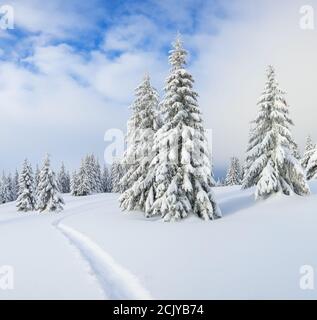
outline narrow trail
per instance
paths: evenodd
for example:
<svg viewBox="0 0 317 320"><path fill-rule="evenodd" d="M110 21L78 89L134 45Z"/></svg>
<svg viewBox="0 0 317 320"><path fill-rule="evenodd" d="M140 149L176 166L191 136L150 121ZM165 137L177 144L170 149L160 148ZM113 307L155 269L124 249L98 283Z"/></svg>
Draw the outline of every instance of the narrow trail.
<svg viewBox="0 0 317 320"><path fill-rule="evenodd" d="M120 265L106 252L97 244L79 231L67 225L66 220L73 216L84 215L88 217L97 208L103 207L107 210L105 198L91 196L84 199L73 199L69 197L64 211L60 213L17 213L14 203L2 207L0 218L0 265L13 265L16 274L15 291L0 291L0 299L16 298L21 299L151 299L150 295L135 276L131 272ZM22 240L19 236L27 230L27 235Z"/></svg>
<svg viewBox="0 0 317 320"><path fill-rule="evenodd" d="M89 266L89 273L97 280L102 291L106 299L137 299L147 300L152 299L150 294L142 285L136 276L119 264L106 252L96 243L80 232L66 225L65 220L74 215L89 214L89 207L97 205L96 201L92 201L91 203L85 204L86 212L76 213L75 208L74 209L75 212L71 212L64 216L53 221L52 225L67 238L70 244L79 252L81 257ZM102 199L99 203L104 201Z"/></svg>
<svg viewBox="0 0 317 320"><path fill-rule="evenodd" d="M63 235L52 226L52 221L56 220L56 214L20 213L14 213L12 218L8 219L6 211L3 217L4 219L0 224L0 265L9 265L13 267L15 276L14 283L14 290L0 290L0 300L7 299L76 299L105 299L102 290L100 290L98 281L90 274L86 264L79 259L72 247L68 245Z"/></svg>

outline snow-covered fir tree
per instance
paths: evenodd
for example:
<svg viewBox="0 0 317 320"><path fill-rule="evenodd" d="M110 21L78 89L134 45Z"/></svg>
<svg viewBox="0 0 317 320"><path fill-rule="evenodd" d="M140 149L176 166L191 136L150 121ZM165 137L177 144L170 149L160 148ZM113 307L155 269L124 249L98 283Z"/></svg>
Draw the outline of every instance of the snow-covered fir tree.
<svg viewBox="0 0 317 320"><path fill-rule="evenodd" d="M86 172L89 188L89 194L95 193L96 189L95 179L94 164L94 159L92 155L87 155L84 161L85 170L85 174Z"/></svg>
<svg viewBox="0 0 317 320"><path fill-rule="evenodd" d="M16 170L13 178L12 179L12 187L13 201L16 201L18 197L19 189L19 174L17 170Z"/></svg>
<svg viewBox="0 0 317 320"><path fill-rule="evenodd" d="M247 158L246 162L250 164L244 177L243 188L247 188L256 185L256 198L265 198L275 193L281 192L287 195L295 193L299 195L306 195L310 193L306 180L305 174L299 162L295 157L297 148L290 131L290 127L293 123L289 116L289 107L284 97L285 93L280 89L276 79L274 68L269 65L267 76L267 80L265 89L258 103L259 108L259 112L254 124L248 148Z"/></svg>
<svg viewBox="0 0 317 320"><path fill-rule="evenodd" d="M308 164L311 157L314 153L314 151L316 148L316 144L312 142L311 136L308 136L306 142L305 151L303 156L301 160L301 164L304 169L306 169Z"/></svg>
<svg viewBox="0 0 317 320"><path fill-rule="evenodd" d="M102 175L101 168L100 164L98 160L96 160L95 167L96 184L96 192L98 193L102 193L103 191L103 186Z"/></svg>
<svg viewBox="0 0 317 320"><path fill-rule="evenodd" d="M12 186L12 178L10 174L7 177L4 172L3 172L2 176L0 180L0 203L5 203L9 202L14 201Z"/></svg>
<svg viewBox="0 0 317 320"><path fill-rule="evenodd" d="M5 203L4 196L4 187L3 180L3 176L1 176L0 179L0 204L4 204Z"/></svg>
<svg viewBox="0 0 317 320"><path fill-rule="evenodd" d="M37 164L36 166L34 178L34 185L36 191L38 186L39 185L40 173L39 165Z"/></svg>
<svg viewBox="0 0 317 320"><path fill-rule="evenodd" d="M135 92L135 100L132 106L132 116L128 124L128 147L123 160L127 171L121 180L120 183L124 192L120 198L120 204L123 209L132 210L138 209L145 210L145 205L149 193L153 186L147 178L150 164L154 156L152 149L154 133L157 131L159 124L158 109L159 97L157 91L151 84L150 78L147 74L143 81L137 88Z"/></svg>
<svg viewBox="0 0 317 320"><path fill-rule="evenodd" d="M5 178L4 171L2 175L0 178L0 204L2 204L6 203L5 196Z"/></svg>
<svg viewBox="0 0 317 320"><path fill-rule="evenodd" d="M244 181L245 177L251 166L253 162L251 161L253 160L251 156L248 155L248 148L246 154L247 154L242 167L242 184ZM248 139L250 141L252 140L254 135L255 135L254 120L251 124ZM249 149L249 146L248 147Z"/></svg>
<svg viewBox="0 0 317 320"><path fill-rule="evenodd" d="M293 148L294 148L293 150L293 154L296 159L300 162L302 157L301 156L299 149L297 144L295 144Z"/></svg>
<svg viewBox="0 0 317 320"><path fill-rule="evenodd" d="M80 184L79 175L76 171L74 171L71 177L70 185L71 195L75 196L79 196L78 192L79 184Z"/></svg>
<svg viewBox="0 0 317 320"><path fill-rule="evenodd" d="M3 191L2 180L0 177L0 204L1 204L5 203L3 199Z"/></svg>
<svg viewBox="0 0 317 320"><path fill-rule="evenodd" d="M228 186L240 185L242 182L242 175L240 163L237 157L232 157L230 161L230 165L227 173L225 181L225 185Z"/></svg>
<svg viewBox="0 0 317 320"><path fill-rule="evenodd" d="M6 178L4 172L3 172L1 177L0 178L0 204L3 204L7 202L6 199L6 190L5 192Z"/></svg>
<svg viewBox="0 0 317 320"><path fill-rule="evenodd" d="M149 170L150 176L154 175L153 191L149 191L146 207L147 216L160 214L166 221L174 221L184 218L192 213L205 220L220 218L221 214L212 191L215 182L211 174L212 170L211 160L207 140L197 99L198 95L193 89L194 79L185 68L187 52L183 47L180 37L178 36L170 53L169 60L172 68L166 82L165 95L160 107L162 114L163 125L154 136L154 145L153 150L158 153L153 159Z"/></svg>
<svg viewBox="0 0 317 320"><path fill-rule="evenodd" d="M43 165L41 169L40 174L39 184L37 190L37 197L36 208L41 212L45 211L54 212L58 212L63 210L64 201L62 197L59 192L57 182L55 175L50 166L50 160L48 155L46 155Z"/></svg>
<svg viewBox="0 0 317 320"><path fill-rule="evenodd" d="M73 177L72 182L72 194L79 196L86 196L94 193L98 193L103 192L103 186L101 170L99 162L94 155L87 155L82 159L80 167L78 173Z"/></svg>
<svg viewBox="0 0 317 320"><path fill-rule="evenodd" d="M111 170L110 174L111 178L111 192L117 193L121 193L122 191L120 181L124 175L124 169L122 164L121 159L114 159L114 160L111 166Z"/></svg>
<svg viewBox="0 0 317 320"><path fill-rule="evenodd" d="M91 156L87 156L87 163L88 167L89 177L91 188L91 193L98 193L102 192L102 184L101 169L99 161L98 161L94 155L89 155Z"/></svg>
<svg viewBox="0 0 317 320"><path fill-rule="evenodd" d="M315 179L317 179L317 146L313 144L312 145L313 149L309 150L311 151L306 151L305 153L308 159L308 162L306 168L306 176L308 180Z"/></svg>
<svg viewBox="0 0 317 320"><path fill-rule="evenodd" d="M111 184L111 178L109 170L106 165L105 165L103 169L102 178L102 192L107 193L111 192L112 187Z"/></svg>
<svg viewBox="0 0 317 320"><path fill-rule="evenodd" d="M66 170L64 163L62 163L60 170L57 177L59 191L62 193L69 193L70 191L70 176L68 172Z"/></svg>
<svg viewBox="0 0 317 320"><path fill-rule="evenodd" d="M217 187L221 187L225 186L225 179L223 178L218 178L216 181L215 187L216 186Z"/></svg>
<svg viewBox="0 0 317 320"><path fill-rule="evenodd" d="M78 184L76 188L77 194L77 196L86 196L91 194L92 192L92 185L91 187L92 181L92 174L90 170L90 161L88 156L85 158L83 158L80 166L78 174L76 179Z"/></svg>
<svg viewBox="0 0 317 320"><path fill-rule="evenodd" d="M22 211L24 212L31 211L35 209L35 204L34 183L32 168L27 159L25 159L22 169L19 176L19 188L18 197L16 205L18 211Z"/></svg>
<svg viewBox="0 0 317 320"><path fill-rule="evenodd" d="M15 201L14 194L14 189L13 191L14 185L14 178L13 180L12 176L10 172L6 178L7 188L6 186L7 190L7 202Z"/></svg>

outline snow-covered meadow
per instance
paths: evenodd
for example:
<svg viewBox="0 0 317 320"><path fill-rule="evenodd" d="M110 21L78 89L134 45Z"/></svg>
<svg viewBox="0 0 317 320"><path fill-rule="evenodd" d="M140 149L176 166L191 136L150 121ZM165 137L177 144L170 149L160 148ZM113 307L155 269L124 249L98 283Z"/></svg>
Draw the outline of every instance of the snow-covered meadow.
<svg viewBox="0 0 317 320"><path fill-rule="evenodd" d="M0 205L0 265L11 265L14 269L14 290L0 290L0 299L152 299L258 299L262 298L275 299L317 299L317 290L302 290L300 286L300 269L304 264L317 268L316 244L317 240L317 182L310 182L312 195L306 197L277 195L265 201L254 201L254 189L240 191L240 187L221 187L215 189L216 198L222 211L223 219L207 222L192 216L178 223L166 223L156 218L146 219L141 212L122 213L119 207L117 194L100 194L83 197L65 196L65 210L60 213L17 213L14 203Z"/></svg>

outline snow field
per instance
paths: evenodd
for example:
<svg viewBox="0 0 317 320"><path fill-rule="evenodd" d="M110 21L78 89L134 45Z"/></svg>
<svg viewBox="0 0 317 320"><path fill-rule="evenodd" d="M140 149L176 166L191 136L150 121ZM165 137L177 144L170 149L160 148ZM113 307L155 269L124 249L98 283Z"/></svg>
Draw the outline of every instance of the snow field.
<svg viewBox="0 0 317 320"><path fill-rule="evenodd" d="M205 222L193 216L178 223L165 223L159 218L146 219L141 212L122 213L118 206L118 194L101 194L85 197L65 196L65 211L59 214L17 213L14 203L0 206L0 265L13 265L15 272L15 289L8 291L0 290L0 299L148 299L152 298L167 299L317 299L316 290L305 291L300 288L300 267L307 264L317 268L316 241L317 209L317 182L312 182L310 186L313 194L308 197L288 197L278 195L266 201L254 202L253 190L242 191L237 187L216 188L215 195L223 213L223 219Z"/></svg>

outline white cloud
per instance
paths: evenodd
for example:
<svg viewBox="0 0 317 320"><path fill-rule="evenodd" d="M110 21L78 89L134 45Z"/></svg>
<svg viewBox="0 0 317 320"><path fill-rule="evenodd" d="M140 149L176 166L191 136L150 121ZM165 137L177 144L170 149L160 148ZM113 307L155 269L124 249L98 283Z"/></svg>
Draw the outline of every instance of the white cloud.
<svg viewBox="0 0 317 320"><path fill-rule="evenodd" d="M84 153L96 151L101 158L106 145L103 140L104 133L107 129L114 128L124 129L129 113L128 107L133 97L133 91L146 71L152 72L157 80L162 77L160 60L153 54L138 52L124 54L112 60L99 51L92 52L88 57L84 57L74 51L69 45L62 44L53 46L36 47L33 54L23 61L35 67L36 72L10 62L0 62L0 100L4 102L1 107L2 119L6 119L4 124L0 128L0 142L2 153L8 156L0 160L3 168L12 168L26 156L35 161L40 159L42 154L49 152L59 160L69 161L71 165L78 164L80 158Z"/></svg>
<svg viewBox="0 0 317 320"><path fill-rule="evenodd" d="M156 37L152 37L157 33L157 26L148 18L142 15L134 15L132 16L128 16L121 19L120 24L116 25L106 32L103 48L106 50L112 50L129 51L134 50L138 47L144 44L144 42L149 39L153 42L157 41Z"/></svg>
<svg viewBox="0 0 317 320"><path fill-rule="evenodd" d="M94 24L99 12L94 6L99 2L94 0L93 0L88 3L69 0L66 2L62 0L53 0L44 2L40 0L11 0L10 3L14 10L15 28L24 29L30 32L41 34L41 36L45 35L46 39L69 37L73 35L74 31L85 31L90 28L94 28Z"/></svg>
<svg viewBox="0 0 317 320"><path fill-rule="evenodd" d="M95 53L92 63L92 69L93 75L91 75L91 83L94 88L110 99L122 103L126 103L132 100L134 90L139 83L144 74L148 71L152 76L155 84L160 83L159 79L162 79L166 67L159 57L153 53L139 52L129 53L129 52L122 55L113 61L107 59L100 53Z"/></svg>
<svg viewBox="0 0 317 320"><path fill-rule="evenodd" d="M218 25L219 31L218 36L198 36L193 38L193 44L199 52L199 56L192 67L196 79L201 103L208 127L212 127L214 135L214 157L217 167L226 166L231 155L237 155L243 159L247 143L249 128L249 122L254 119L257 111L256 103L264 87L265 81L265 73L267 65L272 64L276 67L278 79L282 88L287 91L287 99L290 105L291 116L296 124L293 130L296 141L303 147L305 136L310 132L317 142L317 129L314 118L316 114L317 94L316 86L317 80L317 62L316 58L317 46L317 31L304 31L299 28L300 6L308 2L296 0L291 2L282 0L276 1L245 1L235 1L236 7L229 7L235 11L236 16L235 20L227 20ZM317 11L317 1L313 1L315 7Z"/></svg>

